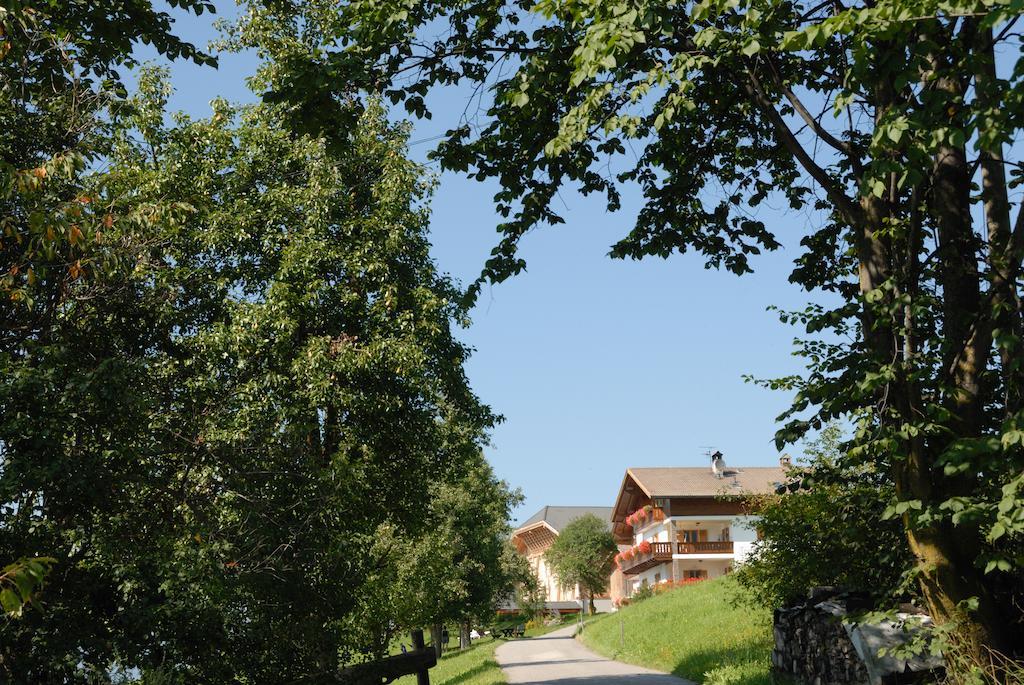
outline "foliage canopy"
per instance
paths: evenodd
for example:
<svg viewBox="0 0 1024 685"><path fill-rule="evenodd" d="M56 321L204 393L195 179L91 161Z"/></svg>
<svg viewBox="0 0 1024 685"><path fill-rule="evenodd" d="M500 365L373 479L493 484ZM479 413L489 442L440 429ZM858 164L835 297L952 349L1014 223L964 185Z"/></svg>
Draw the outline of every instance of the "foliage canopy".
<svg viewBox="0 0 1024 685"><path fill-rule="evenodd" d="M937 621L959 623L970 643L1007 652L1024 650L1022 620L1012 588L1019 586L1024 515L1021 268L1024 255L1024 214L1011 192L1021 177L1020 161L1004 153L1021 132L1024 64L1015 50L1020 7L1002 2L893 0L839 4L782 0L706 0L627 3L614 0L510 0L467 4L450 0L353 0L332 13L315 1L300 6L321 34L323 49L267 95L296 104L359 88L383 93L417 116L429 116L426 97L433 88L463 83L491 97L480 120L455 121L434 155L444 167L501 183L494 202L506 220L481 280L500 280L525 268L515 249L521 236L536 225L560 223L556 195L564 187L605 196L609 210L619 210L622 184L637 184L645 200L631 231L612 247L612 256L635 258L697 250L710 266L742 273L752 269L751 255L780 247L781 235L758 218L758 207L768 200L816 214L820 226L805 237L790 280L837 303L782 315L809 334L798 350L810 366L807 376L771 382L796 394L776 439L788 443L838 417L858 421L849 462L886 465L895 489L890 513L902 521L922 593Z"/></svg>
<svg viewBox="0 0 1024 685"><path fill-rule="evenodd" d="M504 525L513 496L487 472L479 452L496 417L471 393L462 366L469 353L451 333L465 319L456 288L431 262L426 236L431 180L405 156L406 128L388 123L381 108L367 108L346 118L347 132L330 140L296 134L279 105L236 107L217 100L208 119L166 116L169 86L161 71L144 70L136 97L104 105L88 128L106 164L97 170L77 169L74 184L53 196L88 209L68 219L79 231L95 215L103 234L71 245L88 272L51 271L54 295L46 300L26 290L51 281L13 282L6 305L11 316L0 358L0 559L47 555L56 560L37 608L5 623L0 651L0 680L15 682L100 682L135 672L169 682L209 683L331 679L338 666L376 651L381 635L367 635L362 597L393 592L394 579L372 573L394 552L379 543L386 529L415 541L431 530L422 513L441 488L472 468L500 499L480 502L494 531ZM5 216L12 227L24 218L22 195L12 195ZM43 232L64 205L42 203L37 213ZM19 257L16 240L2 243L12 260ZM500 556L500 536L486 550ZM466 501L483 490L476 482Z"/></svg>

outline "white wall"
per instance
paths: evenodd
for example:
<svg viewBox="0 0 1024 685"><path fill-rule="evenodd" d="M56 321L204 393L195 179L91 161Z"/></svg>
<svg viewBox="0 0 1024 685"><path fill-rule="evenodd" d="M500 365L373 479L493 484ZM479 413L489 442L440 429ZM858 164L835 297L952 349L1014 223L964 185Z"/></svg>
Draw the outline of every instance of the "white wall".
<svg viewBox="0 0 1024 685"><path fill-rule="evenodd" d="M757 539L756 527L757 517L753 516L738 516L731 521L730 529L730 533L733 543L735 559L736 563L741 563L747 559L752 552L754 543Z"/></svg>
<svg viewBox="0 0 1024 685"><path fill-rule="evenodd" d="M578 587L570 588L562 588L556 575L546 562L543 555L537 555L528 559L529 560L541 585L546 588L546 601L571 601L579 598Z"/></svg>
<svg viewBox="0 0 1024 685"><path fill-rule="evenodd" d="M632 590L634 591L642 585L646 579L647 585L655 585L655 577L658 573L661 577L659 581L663 582L671 579L671 563L664 563L656 566L632 577Z"/></svg>

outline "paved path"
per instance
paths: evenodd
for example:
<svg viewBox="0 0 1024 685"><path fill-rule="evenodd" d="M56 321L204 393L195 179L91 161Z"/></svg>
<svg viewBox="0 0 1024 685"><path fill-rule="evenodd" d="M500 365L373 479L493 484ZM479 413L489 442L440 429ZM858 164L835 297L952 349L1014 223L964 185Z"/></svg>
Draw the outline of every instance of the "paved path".
<svg viewBox="0 0 1024 685"><path fill-rule="evenodd" d="M510 641L496 649L496 658L511 684L527 684L554 683L558 685L693 685L690 681L649 669L622 663L602 657L584 647L572 637L575 630L575 625L546 634L540 637Z"/></svg>

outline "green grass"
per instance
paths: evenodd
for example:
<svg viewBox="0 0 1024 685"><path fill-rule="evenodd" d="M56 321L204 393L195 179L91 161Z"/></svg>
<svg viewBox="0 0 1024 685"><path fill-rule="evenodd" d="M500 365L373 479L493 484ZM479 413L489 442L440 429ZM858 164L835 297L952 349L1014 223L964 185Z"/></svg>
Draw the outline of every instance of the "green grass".
<svg viewBox="0 0 1024 685"><path fill-rule="evenodd" d="M497 646L503 643L503 640L486 637L475 641L470 648L460 651L456 649L444 654L436 666L430 669L430 685L501 685L506 682L503 674L494 657L494 652ZM394 681L398 685L416 685L416 675L409 675Z"/></svg>
<svg viewBox="0 0 1024 685"><path fill-rule="evenodd" d="M583 631L582 642L600 654L619 660L671 673L706 685L767 685L773 682L770 672L770 653L772 646L771 617L769 611L733 606L730 600L736 590L731 579L727 577L676 589L624 608L616 614L601 616ZM620 618L624 631L624 641L620 641Z"/></svg>

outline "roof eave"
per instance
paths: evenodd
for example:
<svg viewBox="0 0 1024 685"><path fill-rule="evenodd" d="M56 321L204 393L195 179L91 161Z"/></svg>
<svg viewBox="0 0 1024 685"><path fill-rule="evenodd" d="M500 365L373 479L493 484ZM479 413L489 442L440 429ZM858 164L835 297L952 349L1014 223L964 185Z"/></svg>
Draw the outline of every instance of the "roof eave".
<svg viewBox="0 0 1024 685"><path fill-rule="evenodd" d="M559 532L546 521L538 521L538 522L519 528L512 532L512 537L515 537L540 527L547 527L555 536L559 535Z"/></svg>

